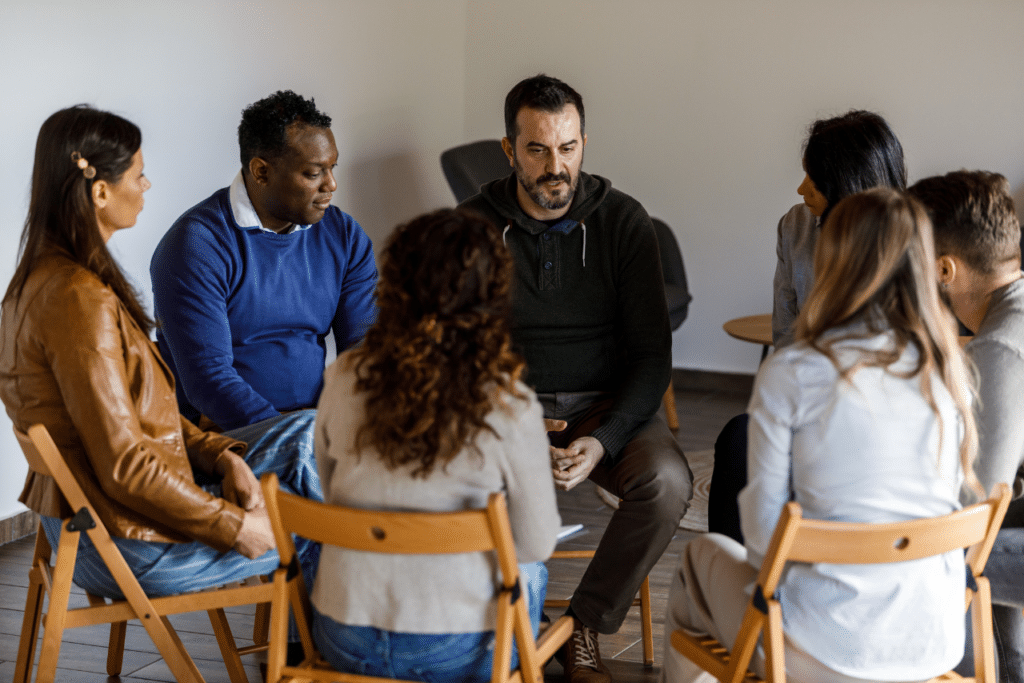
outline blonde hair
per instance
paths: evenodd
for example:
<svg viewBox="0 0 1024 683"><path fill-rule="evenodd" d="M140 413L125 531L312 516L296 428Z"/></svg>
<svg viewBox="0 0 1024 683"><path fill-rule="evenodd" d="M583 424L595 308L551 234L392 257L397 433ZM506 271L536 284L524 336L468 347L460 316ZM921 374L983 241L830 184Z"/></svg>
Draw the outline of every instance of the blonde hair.
<svg viewBox="0 0 1024 683"><path fill-rule="evenodd" d="M849 197L838 203L823 226L815 253L815 284L796 322L796 337L829 358L845 380L862 367L879 367L889 370L911 343L918 350L917 366L896 376L919 377L923 397L942 422L931 384L937 374L953 399L965 431L959 450L966 486L979 493L983 490L972 468L979 440L971 403L976 393L973 366L960 347L955 319L939 299L931 223L920 203L905 193L888 188L875 188ZM841 366L834 349L842 341L873 336L882 332L892 332L895 346L862 353L856 364ZM863 328L834 335L834 329L862 322Z"/></svg>

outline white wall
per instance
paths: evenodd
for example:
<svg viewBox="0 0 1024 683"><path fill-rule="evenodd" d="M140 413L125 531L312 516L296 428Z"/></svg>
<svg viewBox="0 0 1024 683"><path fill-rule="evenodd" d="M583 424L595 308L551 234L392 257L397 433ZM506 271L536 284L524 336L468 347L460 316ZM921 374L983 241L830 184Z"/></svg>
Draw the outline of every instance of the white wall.
<svg viewBox="0 0 1024 683"><path fill-rule="evenodd" d="M143 127L147 173L154 184L137 227L114 238L112 247L149 301L148 260L157 241L178 214L229 181L238 167L234 132L243 106L281 87L312 96L332 116L340 153L336 204L354 215L378 244L396 222L452 200L438 167L439 152L462 141L503 135L501 106L506 92L520 78L543 71L567 80L584 95L588 111L586 170L606 175L673 227L683 248L694 301L688 321L674 335L674 363L677 367L754 372L760 349L724 336L720 324L731 317L770 311L776 219L799 198L800 144L809 121L854 107L874 109L887 117L904 144L912 179L965 166L1004 172L1024 205L1024 38L1024 4L1016 0L550 0L322 0L139 3L120 0L89 4L35 0L0 0L0 231L0 284L13 272L17 236L24 218L34 139L40 123L54 110L83 100L121 113ZM0 520L15 513L25 466L3 415L0 425Z"/></svg>
<svg viewBox="0 0 1024 683"><path fill-rule="evenodd" d="M315 98L319 108L331 115L340 154L334 203L358 219L377 245L397 222L454 201L439 169L438 154L463 139L465 36L465 0L367 0L143 3L120 0L97 3L0 0L0 230L0 281L5 289L15 265L18 236L25 217L35 138L42 121L55 110L81 101L120 113L142 127L146 172L153 184L136 228L117 234L110 245L149 303L148 262L158 240L181 212L230 182L239 167L236 131L242 107L278 89L288 88ZM25 466L5 413L0 418L0 520L25 509L16 502L25 474Z"/></svg>
<svg viewBox="0 0 1024 683"><path fill-rule="evenodd" d="M801 143L808 122L856 107L878 111L887 118L904 145L911 180L964 167L1000 171L1010 179L1019 206L1024 204L1024 4L1017 0L657 0L624 3L611 0L517 0L476 0L469 3L466 114L467 138L499 137L503 134L502 103L509 88L520 79L542 71L566 80L582 94L586 105L588 142L584 169L606 176L672 226L681 245L693 298L688 319L674 335L674 366L736 372L755 372L760 348L726 337L720 325L732 317L770 312L777 220L799 197Z"/></svg>

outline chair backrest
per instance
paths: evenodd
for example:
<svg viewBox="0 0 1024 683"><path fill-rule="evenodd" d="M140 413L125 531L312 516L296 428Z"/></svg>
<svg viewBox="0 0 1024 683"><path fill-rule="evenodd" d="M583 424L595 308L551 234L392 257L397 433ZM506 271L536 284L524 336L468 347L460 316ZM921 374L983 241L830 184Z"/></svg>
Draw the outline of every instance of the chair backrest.
<svg viewBox="0 0 1024 683"><path fill-rule="evenodd" d="M52 476L51 471L45 459L37 448L28 434L19 430L15 429L15 435L28 463L30 470L37 473L47 476ZM43 427L43 431L46 439L52 439Z"/></svg>
<svg viewBox="0 0 1024 683"><path fill-rule="evenodd" d="M442 153L440 159L443 171L457 202L461 202L478 193L481 186L486 183L510 175L511 171L509 161L502 148L500 140L483 140L454 147Z"/></svg>
<svg viewBox="0 0 1024 683"><path fill-rule="evenodd" d="M774 593L786 562L849 564L873 564L903 562L946 553L956 549L969 549L967 560L973 574L980 575L991 549L998 529L1009 502L1009 489L999 484L988 500L944 516L881 524L846 523L804 519L798 502L790 502L784 507L767 552L758 579L765 596Z"/></svg>
<svg viewBox="0 0 1024 683"><path fill-rule="evenodd" d="M666 289L666 296L670 319L671 329L676 330L687 317L689 304L693 300L688 287L682 255L677 241L670 227L660 219L651 218L658 244L662 270Z"/></svg>
<svg viewBox="0 0 1024 683"><path fill-rule="evenodd" d="M665 282L686 287L687 283L684 264L678 243L671 228L662 220L652 217L651 220L654 227L658 243L662 269Z"/></svg>
<svg viewBox="0 0 1024 683"><path fill-rule="evenodd" d="M281 569L275 575L275 583L284 578L294 586L288 593L306 653L314 650L307 631L311 614L307 591L297 565L292 533L322 543L353 550L392 554L452 554L495 551L502 577L502 589L499 599L493 681L507 677L511 654L511 642L514 632L523 668L540 670L525 603L520 597L518 566L504 494L491 493L486 508L453 512L386 512L351 508L314 501L282 491L275 473L266 473L261 482L282 565L290 569L286 576ZM288 676L290 668L282 668L280 653L272 644L268 680L276 680L282 670ZM284 637L285 619L276 601L273 610L271 639Z"/></svg>
<svg viewBox="0 0 1024 683"><path fill-rule="evenodd" d="M763 629L769 680L784 680L781 609L774 595L787 562L855 564L901 562L945 553L957 549L968 549L967 564L974 581L969 582L981 588L985 605L975 613L983 615L974 621L979 628L987 618L989 627L987 642L991 643L990 613L987 608L989 597L987 580L981 575L1009 502L1010 492L1006 484L998 484L988 500L944 516L883 524L860 524L803 519L799 503L789 502L783 509L759 572L756 586L733 647L723 680L740 681ZM977 668L991 670L991 657L982 662L979 649ZM977 589L967 586L965 604L969 607Z"/></svg>
<svg viewBox="0 0 1024 683"><path fill-rule="evenodd" d="M28 432L14 431L31 470L37 473L52 477L67 502L73 510L79 511L86 507L95 518L92 508L84 492L68 467L46 427L40 423L29 427Z"/></svg>

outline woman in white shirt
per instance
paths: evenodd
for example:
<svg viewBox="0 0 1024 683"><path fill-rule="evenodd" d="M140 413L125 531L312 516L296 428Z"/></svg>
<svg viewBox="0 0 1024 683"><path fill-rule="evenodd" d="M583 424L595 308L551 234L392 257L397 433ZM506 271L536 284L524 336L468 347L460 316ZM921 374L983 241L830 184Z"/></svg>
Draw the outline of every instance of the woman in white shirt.
<svg viewBox="0 0 1024 683"><path fill-rule="evenodd" d="M744 546L723 535L709 534L687 544L671 590L665 628L709 633L731 648L759 567L784 504L795 499L809 518L874 523L938 516L958 509L961 483L979 489L971 468L978 441L970 407L972 380L957 339L955 321L938 299L931 226L920 204L899 191L879 187L840 201L824 225L815 251L815 284L797 320L796 343L769 357L758 374L749 408L749 482L739 497ZM962 552L894 565L790 565L778 589L786 635L787 678L794 681L922 681L953 668L962 658L964 638L963 589L965 578ZM665 678L673 683L695 680L699 670L668 646L666 650Z"/></svg>
<svg viewBox="0 0 1024 683"><path fill-rule="evenodd" d="M519 380L525 362L511 350L509 325L512 260L498 230L478 214L447 209L422 216L396 229L385 248L377 292L378 318L360 346L343 354L326 372L315 427L316 459L326 502L367 509L423 511L449 511L485 507L490 492L505 491L519 562L525 590L536 634L548 574L541 563L553 551L560 522L550 470L549 447L540 406L534 393ZM312 633L323 656L339 670L358 674L430 681L485 681L490 679L499 574L493 554L398 556L350 551L324 545L311 598L316 610Z"/></svg>

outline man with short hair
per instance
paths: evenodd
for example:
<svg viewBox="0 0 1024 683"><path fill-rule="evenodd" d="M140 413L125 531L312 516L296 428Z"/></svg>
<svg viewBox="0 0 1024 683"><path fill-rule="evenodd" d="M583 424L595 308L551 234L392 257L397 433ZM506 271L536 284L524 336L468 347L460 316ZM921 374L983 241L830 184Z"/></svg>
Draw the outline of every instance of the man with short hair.
<svg viewBox="0 0 1024 683"><path fill-rule="evenodd" d="M377 274L371 241L356 221L329 203L337 186L333 173L338 155L328 116L317 110L314 103L290 91L280 91L245 108L238 130L242 168L232 183L184 213L161 240L150 263L160 351L175 375L181 413L195 422L202 416L224 430L252 424L288 411L315 406L321 391L328 333L333 332L337 353L360 341L375 316L374 292Z"/></svg>
<svg viewBox="0 0 1024 683"><path fill-rule="evenodd" d="M1019 580L1024 567L1024 438L1024 413L1020 404L1024 391L1024 280L1021 273L1020 226L1005 176L982 171L958 171L921 180L907 190L925 205L933 224L940 288L956 316L975 335L965 348L979 371L979 400L976 406L979 447L974 469L986 493L1001 481L1011 486L1015 492L985 570L992 592L994 631L1002 681L1024 683L1024 584Z"/></svg>
<svg viewBox="0 0 1024 683"><path fill-rule="evenodd" d="M692 494L692 477L681 449L657 411L668 384L671 365L671 336L656 239L650 219L639 202L612 188L609 180L581 172L586 137L583 101L577 92L560 80L541 75L521 81L508 94L505 104L506 137L501 142L514 172L508 177L488 184L462 205L480 212L501 228L515 262L512 326L513 343L527 361L526 380L536 391L549 421L566 421L568 427L552 436L551 459L556 486L567 491L588 478L622 499L570 604L576 628L564 654L567 679L576 683L603 683L611 680L597 647L597 634L617 632L642 581L670 542Z"/></svg>

